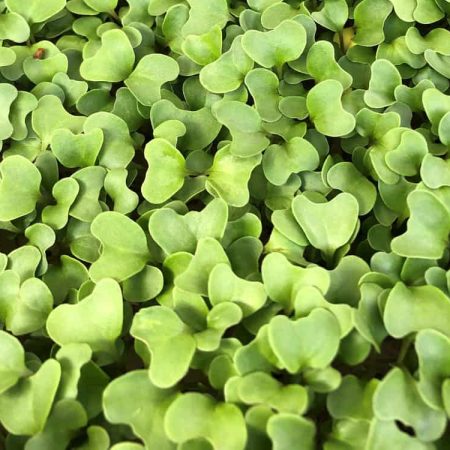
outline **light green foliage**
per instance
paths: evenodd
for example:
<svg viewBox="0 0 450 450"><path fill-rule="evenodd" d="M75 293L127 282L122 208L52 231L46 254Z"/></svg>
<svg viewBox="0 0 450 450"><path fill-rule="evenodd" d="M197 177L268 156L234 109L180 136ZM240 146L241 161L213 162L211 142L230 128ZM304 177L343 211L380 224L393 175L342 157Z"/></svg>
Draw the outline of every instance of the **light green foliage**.
<svg viewBox="0 0 450 450"><path fill-rule="evenodd" d="M165 202L183 186L186 173L184 156L168 141L161 138L156 138L146 145L145 152L145 156L149 166L142 187L142 194L146 200L152 203L159 204Z"/></svg>
<svg viewBox="0 0 450 450"><path fill-rule="evenodd" d="M112 82L123 81L130 75L135 59L133 49L126 34L120 30L110 30L102 34L101 39L101 46L94 55L84 59L80 67L80 72L85 79L91 81L107 81Z"/></svg>
<svg viewBox="0 0 450 450"><path fill-rule="evenodd" d="M308 93L306 101L307 108L311 119L317 131L325 135L334 137L347 135L355 128L355 118L343 108L341 100L343 89L342 85L339 81L332 79L328 79L319 83L311 89Z"/></svg>
<svg viewBox="0 0 450 450"><path fill-rule="evenodd" d="M262 32L254 30L247 31L242 38L242 46L246 53L257 63L266 68L275 67L281 67L284 63L297 59L302 53L306 44L306 33L304 27L297 22L290 20L283 22L274 29L267 32Z"/></svg>
<svg viewBox="0 0 450 450"><path fill-rule="evenodd" d="M122 281L136 274L142 270L149 256L144 231L134 222L126 216L117 212L105 212L98 215L91 224L91 234L100 241L102 248L100 258L92 264L89 271L92 279L96 282L104 278L114 278L118 281Z"/></svg>
<svg viewBox="0 0 450 450"><path fill-rule="evenodd" d="M141 59L135 69L125 81L125 85L129 88L140 104L150 106L157 101L161 99L161 95L160 91L162 85L177 78L179 73L179 67L175 60L165 55L157 54L148 55Z"/></svg>
<svg viewBox="0 0 450 450"><path fill-rule="evenodd" d="M170 439L177 443L182 443L195 439L202 438L207 440L215 450L244 450L247 433L244 420L241 412L235 405L217 402L210 397L199 393L188 393L180 396L172 403L167 412L165 419L165 429ZM185 419L186 414L191 414L196 417L196 420L186 424Z"/></svg>
<svg viewBox="0 0 450 450"><path fill-rule="evenodd" d="M93 351L112 351L114 347L114 341L119 336L122 325L122 297L118 283L111 279L103 279L94 288L91 294L84 298L79 303L72 305L66 304L60 305L52 311L47 321L47 330L52 339L60 345L65 345L75 343L87 343ZM79 320L84 316L86 320Z"/></svg>
<svg viewBox="0 0 450 450"><path fill-rule="evenodd" d="M18 155L7 158L0 163L0 171L1 175L0 188L0 220L7 221L16 219L32 212L35 208L36 203L39 198L40 194L39 190L42 177L37 168L29 161L23 157Z"/></svg>
<svg viewBox="0 0 450 450"><path fill-rule="evenodd" d="M448 449L450 406L450 59L450 0L0 0L0 449L11 450L441 450Z"/></svg>

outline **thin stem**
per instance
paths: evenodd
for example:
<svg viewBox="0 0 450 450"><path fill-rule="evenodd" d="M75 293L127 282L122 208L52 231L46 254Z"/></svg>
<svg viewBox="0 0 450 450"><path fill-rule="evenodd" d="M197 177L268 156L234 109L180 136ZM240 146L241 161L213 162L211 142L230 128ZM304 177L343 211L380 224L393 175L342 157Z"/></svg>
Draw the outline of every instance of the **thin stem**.
<svg viewBox="0 0 450 450"><path fill-rule="evenodd" d="M414 341L414 336L409 336L404 339L403 339L399 353L396 362L398 366L402 365L404 360L411 345Z"/></svg>
<svg viewBox="0 0 450 450"><path fill-rule="evenodd" d="M120 23L121 21L120 17L118 15L115 10L112 10L107 13L115 20L115 21Z"/></svg>
<svg viewBox="0 0 450 450"><path fill-rule="evenodd" d="M339 44L341 51L345 54L346 52L344 39L343 30L342 30L338 32L339 40Z"/></svg>

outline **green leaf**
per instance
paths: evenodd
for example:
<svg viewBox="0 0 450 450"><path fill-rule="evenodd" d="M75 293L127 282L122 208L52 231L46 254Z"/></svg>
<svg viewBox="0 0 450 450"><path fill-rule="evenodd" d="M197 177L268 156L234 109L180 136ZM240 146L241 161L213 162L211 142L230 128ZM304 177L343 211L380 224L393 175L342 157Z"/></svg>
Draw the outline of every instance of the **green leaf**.
<svg viewBox="0 0 450 450"><path fill-rule="evenodd" d="M0 381L0 395L16 384L22 376L26 374L27 370L25 366L25 353L20 341L10 334L4 331L0 331L0 347L2 356L2 360L0 364L0 372L1 376Z"/></svg>
<svg viewBox="0 0 450 450"><path fill-rule="evenodd" d="M306 268L295 266L289 262L287 258L282 253L269 253L263 260L261 271L265 289L269 297L274 301L281 304L287 310L293 310L295 297L299 288L305 286L316 286L323 294L327 291L330 285L330 279L327 271L321 267L317 266L311 266Z"/></svg>
<svg viewBox="0 0 450 450"><path fill-rule="evenodd" d="M85 343L89 345L93 352L103 352L114 353L114 344L121 332L123 319L122 306L122 295L118 283L111 279L103 279L96 284L91 294L74 305L64 304L57 307L50 313L47 322L47 331L51 338L61 346L76 343Z"/></svg>
<svg viewBox="0 0 450 450"><path fill-rule="evenodd" d="M10 11L18 14L25 18L30 23L39 23L44 22L54 16L66 6L66 0L52 0L44 3L42 0L31 0L25 4L20 0L6 0L5 2L7 7Z"/></svg>
<svg viewBox="0 0 450 450"><path fill-rule="evenodd" d="M304 370L306 368L325 368L330 364L336 355L339 346L340 336L340 329L338 321L332 313L321 308L317 308L311 312L309 316L292 321L286 316L277 316L270 321L268 331L270 346L284 368L290 373L294 374ZM298 342L298 345L292 347L292 342Z"/></svg>
<svg viewBox="0 0 450 450"><path fill-rule="evenodd" d="M125 81L125 84L140 103L146 106L150 106L161 99L161 87L167 82L175 80L179 74L179 67L177 61L170 57L162 54L151 54L143 57L138 63L136 67L130 75Z"/></svg>
<svg viewBox="0 0 450 450"><path fill-rule="evenodd" d="M302 414L305 410L307 406L307 396L306 389L302 386L291 384L285 386L276 380L269 374L262 372L254 372L244 376L240 379L231 379L229 383L237 383L237 391L240 401L248 405L266 404L279 411L296 414Z"/></svg>
<svg viewBox="0 0 450 450"><path fill-rule="evenodd" d="M443 28L436 28L432 30L424 36L421 35L419 30L414 27L409 27L405 36L407 45L410 51L416 54L423 54L428 49L430 49L446 55L450 54L450 32Z"/></svg>
<svg viewBox="0 0 450 450"><path fill-rule="evenodd" d="M109 169L118 169L127 167L133 158L135 152L134 147L134 143L130 135L128 127L125 121L116 115L108 112L97 112L89 116L84 124L83 129L86 134L92 133L95 129L95 133L99 133L98 128L103 132L103 144L98 155L99 164ZM96 148L90 151L95 155Z"/></svg>
<svg viewBox="0 0 450 450"><path fill-rule="evenodd" d="M174 450L174 445L167 439L163 426L163 422L167 409L176 396L175 391L168 389L160 389L152 384L146 370L134 370L115 378L106 388L103 395L103 405L106 419L113 424L125 424L130 426L135 434L143 440L148 448L158 448L162 450ZM114 450L141 450L144 448L136 444L129 444L124 443L113 446Z"/></svg>
<svg viewBox="0 0 450 450"><path fill-rule="evenodd" d="M20 271L20 267L16 268L11 264L13 270L7 270L0 274L0 284L1 288L0 299L0 316L7 329L16 335L21 335L33 332L41 329L44 325L53 305L53 297L47 285L39 279L33 277L31 273L26 280L24 275L21 284ZM24 254L25 262L29 264L31 260L30 254ZM37 265L32 268L33 274ZM27 248L37 250L33 247L29 246ZM39 258L37 264L41 258L36 254ZM10 253L10 259L13 259Z"/></svg>
<svg viewBox="0 0 450 450"><path fill-rule="evenodd" d="M145 157L149 166L141 189L143 195L146 200L152 203L159 204L168 200L183 186L186 173L186 164L183 155L167 140L161 138L157 138L150 141L145 148Z"/></svg>
<svg viewBox="0 0 450 450"><path fill-rule="evenodd" d="M214 112L218 121L229 129L232 137L232 141L229 147L231 154L244 158L255 156L262 152L270 142L262 131L262 123L261 118L256 110L248 105L240 101L224 101L215 105Z"/></svg>
<svg viewBox="0 0 450 450"><path fill-rule="evenodd" d="M10 40L14 42L20 43L24 42L29 38L30 34L30 28L26 20L20 15L15 12L13 12L6 14L0 14L0 40Z"/></svg>
<svg viewBox="0 0 450 450"><path fill-rule="evenodd" d="M259 165L261 161L261 156L260 154L245 158L238 157L231 154L229 146L225 146L218 151L215 155L213 164L209 171L208 177L206 183L206 188L213 196L217 196L226 201L229 205L239 207L246 205L249 200L248 184L251 174L255 167Z"/></svg>
<svg viewBox="0 0 450 450"><path fill-rule="evenodd" d="M369 89L365 92L364 97L366 104L372 108L379 108L389 106L395 102L394 92L397 87L402 84L402 79L397 69L390 61L383 59L378 59L371 66L371 76L369 84Z"/></svg>
<svg viewBox="0 0 450 450"><path fill-rule="evenodd" d="M14 130L13 126L9 118L10 110L11 106L17 97L18 93L17 89L13 86L9 84L5 83L0 83L0 98L2 102L2 109L0 113L0 141L9 138L13 134Z"/></svg>
<svg viewBox="0 0 450 450"><path fill-rule="evenodd" d="M237 36L233 41L230 49L217 59L201 69L199 78L202 85L209 91L213 93L225 93L233 91L239 88L243 82L246 74L252 69L254 64L252 60L244 51L241 44L242 40L242 36Z"/></svg>
<svg viewBox="0 0 450 450"><path fill-rule="evenodd" d="M247 438L247 432L244 419L240 410L234 404L223 403L217 402L208 395L197 393L186 393L179 396L170 406L167 411L164 421L164 428L169 438L176 443L181 444L194 439L203 438L207 440L215 450L244 450ZM186 421L186 414L196 418L196 420Z"/></svg>
<svg viewBox="0 0 450 450"><path fill-rule="evenodd" d="M273 450L286 450L290 449L295 450L313 450L316 430L314 424L309 420L294 414L283 413L272 416L267 423L267 432L273 443Z"/></svg>
<svg viewBox="0 0 450 450"><path fill-rule="evenodd" d="M341 99L343 92L343 88L341 83L333 79L322 81L312 88L308 93L306 100L306 104L311 119L315 127L319 132L332 137L344 136L350 133L355 127L355 121L354 116L343 109Z"/></svg>
<svg viewBox="0 0 450 450"><path fill-rule="evenodd" d="M153 105L151 109L150 116L151 121L154 128L168 120L177 120L183 123L186 128L186 133L178 140L178 149L191 151L196 150L201 150L210 145L217 136L221 128L221 124L217 122L211 112L210 108L206 106L200 109L192 111L184 109L182 106L177 106L169 100L163 99Z"/></svg>
<svg viewBox="0 0 450 450"><path fill-rule="evenodd" d="M123 286L123 295L126 300L132 302L143 302L155 298L162 290L164 286L164 280L162 272L156 267L146 265L142 271L130 278L124 281Z"/></svg>
<svg viewBox="0 0 450 450"><path fill-rule="evenodd" d="M133 49L127 36L122 30L116 29L104 32L101 37L101 46L94 55L83 60L80 67L80 72L84 79L91 81L102 81L117 82L122 81L128 78L132 71L135 60Z"/></svg>
<svg viewBox="0 0 450 450"><path fill-rule="evenodd" d="M384 313L384 321L386 328L390 335L399 338L406 336L410 333L417 332L424 329L432 329L450 336L450 331L448 319L450 316L450 300L442 291L434 286L416 286L408 287L399 281L390 292L387 298Z"/></svg>
<svg viewBox="0 0 450 450"><path fill-rule="evenodd" d="M170 208L162 208L154 212L150 218L149 223L149 230L151 235L155 241L167 254L171 254L182 251L194 253L196 248L198 239L206 237L214 238L219 240L223 237L228 217L228 208L225 202L220 199L214 199L204 207L203 211L191 211L184 215L180 215Z"/></svg>
<svg viewBox="0 0 450 450"><path fill-rule="evenodd" d="M358 224L358 218L359 206L357 200L351 194L345 193L341 193L328 202L316 202L304 195L300 195L295 197L292 203L292 208L294 215L312 246L322 251L328 257L332 257L335 252L341 247L350 241Z"/></svg>
<svg viewBox="0 0 450 450"><path fill-rule="evenodd" d="M43 430L50 412L58 386L61 374L61 369L59 363L53 359L47 359L42 365L36 373L27 378L23 378L13 387L0 395L0 421L5 428L11 433L18 435L32 436Z"/></svg>
<svg viewBox="0 0 450 450"><path fill-rule="evenodd" d="M58 398L69 398L76 399L78 395L78 384L80 380L82 368L89 362L92 356L91 348L86 343L70 343L61 347L56 354L56 359L60 362L62 372L60 385L58 391Z"/></svg>
<svg viewBox="0 0 450 450"><path fill-rule="evenodd" d="M393 368L386 376L378 386L374 396L373 404L375 415L382 420L398 420L407 425L411 426L418 438L424 441L432 441L440 437L443 433L445 429L447 420L444 412L435 410L425 403L418 392L416 382L409 373L398 368Z"/></svg>
<svg viewBox="0 0 450 450"><path fill-rule="evenodd" d="M335 59L335 50L332 44L327 41L316 41L310 48L308 52L306 65L309 73L317 83L329 79L333 79L339 81L342 85L344 90L348 89L352 84L353 80L352 76L339 66Z"/></svg>
<svg viewBox="0 0 450 450"><path fill-rule="evenodd" d="M66 73L68 69L68 60L65 54L60 51L54 44L49 41L40 41L31 46L30 50L33 56L28 56L23 63L23 69L25 74L33 83L37 84L43 82L51 82L57 73ZM40 49L43 49L45 57L40 59L34 57L35 53Z"/></svg>
<svg viewBox="0 0 450 450"><path fill-rule="evenodd" d="M401 137L400 144L393 150L387 153L385 158L386 162L390 169L399 174L405 176L414 176L419 172L423 159L428 152L428 147L425 138L419 133L412 130L405 130Z"/></svg>
<svg viewBox="0 0 450 450"><path fill-rule="evenodd" d="M67 446L76 433L79 428L86 426L87 422L87 418L86 413L80 403L71 399L65 399L55 403L44 429L39 433L33 436L26 444L31 450L39 450L43 448L51 450L58 450L62 447Z"/></svg>
<svg viewBox="0 0 450 450"><path fill-rule="evenodd" d="M323 6L320 11L314 12L311 15L315 22L328 29L332 31L339 32L342 30L348 18L348 6L346 0L326 0L323 2Z"/></svg>
<svg viewBox="0 0 450 450"><path fill-rule="evenodd" d="M407 224L407 231L403 234L394 238L391 243L392 251L400 256L433 259L437 259L441 257L447 245L450 228L450 216L446 207L439 198L430 192L422 190L415 190L408 195L407 203L411 214Z"/></svg>
<svg viewBox="0 0 450 450"><path fill-rule="evenodd" d="M297 173L305 171L313 171L319 166L319 154L315 148L310 142L303 138L295 137L289 141L281 145L276 144L270 145L264 153L262 163L265 176L274 185L280 186L286 183L292 173Z"/></svg>
<svg viewBox="0 0 450 450"><path fill-rule="evenodd" d="M17 155L4 159L0 164L1 181L0 182L0 220L5 221L13 220L26 215L34 211L37 202L40 196L41 175L36 167L24 157Z"/></svg>
<svg viewBox="0 0 450 450"><path fill-rule="evenodd" d="M117 6L118 0L83 0L86 4L86 5L95 10L99 12L109 12L114 10Z"/></svg>
<svg viewBox="0 0 450 450"><path fill-rule="evenodd" d="M188 35L182 44L182 50L192 61L201 66L205 66L215 61L221 56L222 48L222 32L220 26L216 25L207 32L200 35L193 35L195 34Z"/></svg>
<svg viewBox="0 0 450 450"><path fill-rule="evenodd" d="M263 32L254 30L247 31L242 38L242 46L246 53L257 63L265 68L280 67L285 63L297 59L302 53L306 45L306 32L303 26L292 20L286 20L272 30L267 32Z"/></svg>
<svg viewBox="0 0 450 450"><path fill-rule="evenodd" d="M334 165L327 171L327 183L333 188L353 195L359 203L359 215L365 215L371 211L375 204L377 193L375 186L350 162L341 162Z"/></svg>
<svg viewBox="0 0 450 450"><path fill-rule="evenodd" d="M244 280L235 275L229 265L223 263L215 266L211 272L208 282L208 295L212 304L215 305L225 302L235 302L240 306L245 315L249 315L257 311L265 304L267 296L263 284L259 282Z"/></svg>
<svg viewBox="0 0 450 450"><path fill-rule="evenodd" d="M34 130L42 142L42 149L46 149L51 142L53 134L56 130L64 128L69 130L77 134L81 132L86 119L85 117L70 115L64 108L60 100L55 95L45 95L39 99L38 107L32 112L32 125Z"/></svg>
<svg viewBox="0 0 450 450"><path fill-rule="evenodd" d="M84 134L75 135L68 129L63 128L54 131L51 142L51 148L56 157L61 164L68 168L85 167L94 165L102 147L104 139L103 133L100 128L95 128Z"/></svg>
<svg viewBox="0 0 450 450"><path fill-rule="evenodd" d="M157 306L142 309L134 318L130 333L145 344L152 355L149 372L150 379L154 385L160 388L170 388L180 381L186 375L196 348L196 343L194 338L181 320L173 310L163 306Z"/></svg>
<svg viewBox="0 0 450 450"><path fill-rule="evenodd" d="M191 34L204 34L216 25L220 26L220 28L223 28L229 19L228 6L226 0L187 0L190 8L188 21L183 25L182 30L183 35L187 36Z"/></svg>
<svg viewBox="0 0 450 450"><path fill-rule="evenodd" d="M278 90L279 82L278 77L271 71L261 68L256 68L247 73L245 79L245 83L250 92L250 93L254 100L256 109L262 120L270 122L273 122L277 120L281 117L281 113L278 108L279 96Z"/></svg>
<svg viewBox="0 0 450 450"><path fill-rule="evenodd" d="M103 212L96 217L91 225L91 233L101 242L102 246L101 254L98 260L93 263L88 272L95 283L103 278L115 278L118 282L123 281L138 273L144 268L149 256L145 234L139 225L123 214L116 212Z"/></svg>
<svg viewBox="0 0 450 450"><path fill-rule="evenodd" d="M450 339L446 336L432 329L426 329L418 333L416 337L415 346L419 362L419 374L420 378L418 388L421 395L428 404L436 409L442 408L443 404L442 392L444 380L450 377Z"/></svg>
<svg viewBox="0 0 450 450"><path fill-rule="evenodd" d="M431 88L424 91L422 96L423 104L426 113L431 123L432 127L431 129L433 133L438 134L438 128L440 123L442 119L448 111L448 108L450 108L450 96L444 94L437 89Z"/></svg>
<svg viewBox="0 0 450 450"><path fill-rule="evenodd" d="M179 288L191 292L206 296L208 293L208 280L211 272L216 265L222 263L230 264L228 258L224 250L218 241L210 237L206 237L199 240L197 246L194 256L187 267L186 270L175 278L175 285Z"/></svg>
<svg viewBox="0 0 450 450"><path fill-rule="evenodd" d="M385 37L384 32L384 25L393 8L392 3L388 0L363 0L355 6L354 15L354 20L356 28L356 33L353 39L353 42L358 45L370 47L375 46L383 42Z"/></svg>

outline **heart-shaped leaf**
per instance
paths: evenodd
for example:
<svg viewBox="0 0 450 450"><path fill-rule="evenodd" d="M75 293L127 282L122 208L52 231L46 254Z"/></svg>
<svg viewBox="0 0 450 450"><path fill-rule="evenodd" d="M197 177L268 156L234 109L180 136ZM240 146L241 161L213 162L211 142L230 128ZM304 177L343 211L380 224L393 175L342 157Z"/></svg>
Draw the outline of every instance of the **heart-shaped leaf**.
<svg viewBox="0 0 450 450"><path fill-rule="evenodd" d="M146 106L150 106L157 101L161 99L161 88L164 84L177 78L179 73L179 67L176 61L171 57L161 54L153 54L144 56L138 63L136 67L130 75L125 81L125 84L140 103Z"/></svg>
<svg viewBox="0 0 450 450"><path fill-rule="evenodd" d="M265 176L274 185L280 186L286 183L292 173L297 173L305 171L311 171L317 168L319 164L319 155L316 149L310 142L303 138L295 137L289 141L281 145L275 144L269 146L263 156L262 164Z"/></svg>
<svg viewBox="0 0 450 450"><path fill-rule="evenodd" d="M448 236L450 229L450 216L447 209L438 197L429 192L421 190L417 190L410 193L407 200L411 214L407 226L407 231L403 234L393 239L391 245L394 252L399 255L409 257L416 257L432 259L440 258L447 244Z"/></svg>
<svg viewBox="0 0 450 450"><path fill-rule="evenodd" d="M330 364L336 355L339 346L340 336L340 329L338 321L332 313L321 308L317 308L311 312L309 316L292 321L286 316L277 316L270 321L268 329L269 342L272 349L283 367L290 373L297 373L307 368L324 368ZM294 347L291 343L296 342L299 344Z"/></svg>
<svg viewBox="0 0 450 450"><path fill-rule="evenodd" d="M331 137L343 136L350 133L355 127L355 120L352 114L343 109L341 99L343 92L343 88L341 83L333 79L322 81L312 88L308 93L306 103L309 114L316 128L319 132Z"/></svg>
<svg viewBox="0 0 450 450"><path fill-rule="evenodd" d="M303 286L316 286L323 294L328 290L330 283L330 279L326 270L320 267L314 266L305 268L293 266L282 253L269 253L264 259L262 266L262 276L265 288L268 295L274 301L280 303L286 310L292 310L294 305L295 296L299 288Z"/></svg>
<svg viewBox="0 0 450 450"><path fill-rule="evenodd" d="M220 197L232 206L241 207L248 203L249 199L248 182L252 172L257 165L261 162L261 156L260 154L246 158L241 158L232 154L229 146L225 146L218 151L215 155L213 164L209 172L206 184L206 188L212 195Z"/></svg>
<svg viewBox="0 0 450 450"><path fill-rule="evenodd" d="M224 234L228 216L228 208L225 202L220 199L213 199L201 212L192 211L182 216L176 213L173 209L167 208L163 208L154 212L150 218L149 223L149 228L151 235L157 244L168 254L172 254L180 251L184 251L194 253L196 248L198 239L209 237L220 240Z"/></svg>
<svg viewBox="0 0 450 450"><path fill-rule="evenodd" d="M164 428L169 438L173 441L179 444L201 438L206 439L210 444L214 450L244 450L247 437L247 432L244 419L241 412L238 407L232 404L217 402L211 397L204 394L191 392L183 394L176 399L170 406L167 411L164 421ZM186 414L190 414L199 420L186 422L185 418Z"/></svg>
<svg viewBox="0 0 450 450"><path fill-rule="evenodd" d="M133 48L126 34L122 30L114 29L101 34L101 46L96 53L92 56L83 60L80 67L80 72L84 79L91 81L101 81L118 82L127 79L132 71L135 60Z"/></svg>
<svg viewBox="0 0 450 450"><path fill-rule="evenodd" d="M352 76L339 66L335 59L335 51L333 45L327 41L316 41L310 48L308 52L306 66L310 75L315 79L316 83L329 79L333 79L339 81L342 85L344 90L348 89L351 85L353 80Z"/></svg>
<svg viewBox="0 0 450 450"><path fill-rule="evenodd" d="M390 61L383 59L378 59L371 66L371 76L369 86L369 88L364 95L364 99L367 105L373 108L379 108L389 106L395 102L395 98L394 93L397 86L401 85L402 81L400 74L394 65Z"/></svg>
<svg viewBox="0 0 450 450"><path fill-rule="evenodd" d="M178 288L191 292L203 295L208 295L208 281L210 273L217 264L224 263L229 264L228 258L222 247L217 240L209 237L206 237L199 240L194 256L184 272L176 277L175 284Z"/></svg>
<svg viewBox="0 0 450 450"><path fill-rule="evenodd" d="M130 333L146 345L152 356L149 372L150 379L154 385L160 388L168 388L173 386L177 383L186 375L196 348L196 342L189 330L173 310L163 306L142 309L134 318Z"/></svg>
<svg viewBox="0 0 450 450"><path fill-rule="evenodd" d="M327 257L331 257L338 249L350 241L358 223L358 216L359 208L357 200L351 194L341 193L328 202L316 202L312 200L305 195L300 195L295 197L292 203L292 208L294 215L312 246L322 251Z"/></svg>
<svg viewBox="0 0 450 450"><path fill-rule="evenodd" d="M275 29L267 32L263 32L254 30L247 31L242 38L242 45L246 53L257 63L265 68L280 67L285 63L297 59L302 53L306 44L306 32L303 26L297 22L292 20L286 20L278 25Z"/></svg>
<svg viewBox="0 0 450 450"><path fill-rule="evenodd" d="M353 42L358 45L370 47L380 44L385 39L384 30L384 25L386 20L393 8L392 4L395 0L391 1L387 0L383 0L379 1L375 0L363 0L355 7L354 14L354 19L356 27L356 33L353 39Z"/></svg>
<svg viewBox="0 0 450 450"><path fill-rule="evenodd" d="M20 0L6 0L6 5L9 10L10 11L18 14L25 18L30 23L39 23L44 22L53 16L54 16L64 8L66 4L66 0L52 0L48 2L42 2L42 0L31 0L25 4Z"/></svg>
<svg viewBox="0 0 450 450"><path fill-rule="evenodd" d="M157 447L163 450L173 450L173 445L166 436L163 426L163 421L167 409L177 395L173 390L157 388L150 380L146 370L134 370L114 379L106 388L103 395L103 404L107 420L115 424L125 424L130 426L135 434L141 438L149 448ZM130 443L114 444L114 450L143 450L142 446Z"/></svg>
<svg viewBox="0 0 450 450"><path fill-rule="evenodd" d="M394 368L386 376L379 385L374 396L374 411L376 416L382 420L398 420L412 427L418 438L424 441L431 441L436 439L441 436L444 431L447 420L444 412L436 410L427 405L421 397L417 389L416 383L412 376L399 368Z"/></svg>
<svg viewBox="0 0 450 450"><path fill-rule="evenodd" d="M263 285L258 282L244 280L235 275L229 265L221 263L215 266L210 275L208 283L208 291L210 300L213 305L219 304L223 302L236 302L242 309L245 315L249 315L260 309L265 303L267 296Z"/></svg>
<svg viewBox="0 0 450 450"><path fill-rule="evenodd" d="M318 11L313 12L311 16L317 23L326 28L332 31L340 32L348 18L348 6L345 0L325 0L323 3L323 7Z"/></svg>
<svg viewBox="0 0 450 450"><path fill-rule="evenodd" d="M199 78L202 85L209 91L213 93L225 93L233 91L239 88L243 82L246 74L252 69L254 64L252 59L244 52L241 42L242 38L238 35L233 41L230 49L221 56L216 61L212 62L201 69Z"/></svg>
<svg viewBox="0 0 450 450"><path fill-rule="evenodd" d="M13 220L26 215L33 211L40 196L41 175L37 168L29 161L24 157L17 155L5 159L1 162L0 167L1 178L0 185L0 220L5 221Z"/></svg>
<svg viewBox="0 0 450 450"><path fill-rule="evenodd" d="M121 331L123 318L122 308L122 295L118 283L111 279L102 279L94 288L92 293L76 304L64 304L57 307L50 314L47 321L47 330L52 339L60 345L66 345L74 343L85 343L89 345L93 352L105 352L114 353L114 344Z"/></svg>
<svg viewBox="0 0 450 450"><path fill-rule="evenodd" d="M51 409L59 383L61 374L61 369L59 363L53 359L49 359L44 362L36 373L27 378L23 378L12 388L0 395L0 421L5 428L10 432L17 435L33 436L43 430Z"/></svg>
<svg viewBox="0 0 450 450"><path fill-rule="evenodd" d="M145 234L138 224L134 222L126 216L117 212L105 212L98 215L91 224L91 233L102 243L102 249L100 258L91 265L89 272L92 279L96 282L104 278L109 278L113 277L119 282L125 280L141 271L144 267L149 256Z"/></svg>
<svg viewBox="0 0 450 450"><path fill-rule="evenodd" d="M95 162L102 147L104 139L103 133L100 128L95 128L84 134L75 135L68 129L63 128L55 131L52 137L51 146L53 152L60 163L69 168L84 167L95 165Z"/></svg>
<svg viewBox="0 0 450 450"><path fill-rule="evenodd" d="M29 38L30 34L30 28L26 20L21 15L14 12L9 13L0 15L0 40L10 40L18 43L25 42Z"/></svg>
<svg viewBox="0 0 450 450"><path fill-rule="evenodd" d="M145 148L145 157L149 165L145 179L142 185L142 194L147 201L157 204L165 202L183 186L186 173L186 164L183 155L167 140L160 138L156 138L149 142Z"/></svg>

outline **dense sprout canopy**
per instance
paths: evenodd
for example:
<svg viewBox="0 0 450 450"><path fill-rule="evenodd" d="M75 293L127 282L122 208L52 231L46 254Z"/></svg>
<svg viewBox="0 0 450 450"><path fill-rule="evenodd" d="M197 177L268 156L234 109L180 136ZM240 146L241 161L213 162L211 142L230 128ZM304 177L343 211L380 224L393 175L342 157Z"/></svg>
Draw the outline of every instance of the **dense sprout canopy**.
<svg viewBox="0 0 450 450"><path fill-rule="evenodd" d="M450 450L450 251L450 0L0 0L0 449L13 450Z"/></svg>

